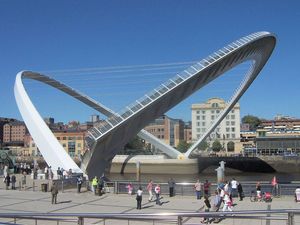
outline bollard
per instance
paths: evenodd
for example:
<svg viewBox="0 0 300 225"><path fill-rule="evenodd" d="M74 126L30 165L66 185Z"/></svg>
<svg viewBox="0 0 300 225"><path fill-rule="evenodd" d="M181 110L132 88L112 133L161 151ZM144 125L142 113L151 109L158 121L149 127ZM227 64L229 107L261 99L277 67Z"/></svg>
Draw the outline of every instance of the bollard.
<svg viewBox="0 0 300 225"><path fill-rule="evenodd" d="M226 162L222 161L218 163L221 165L220 166L223 170L225 173L225 166Z"/></svg>
<svg viewBox="0 0 300 225"><path fill-rule="evenodd" d="M19 181L19 191L21 191L21 181Z"/></svg>
<svg viewBox="0 0 300 225"><path fill-rule="evenodd" d="M224 182L224 171L221 167L217 167L219 168L215 169L217 172L217 182L219 183Z"/></svg>
<svg viewBox="0 0 300 225"><path fill-rule="evenodd" d="M35 183L33 179L33 183L32 190L35 191Z"/></svg>
<svg viewBox="0 0 300 225"><path fill-rule="evenodd" d="M62 178L62 194L64 191L64 180Z"/></svg>

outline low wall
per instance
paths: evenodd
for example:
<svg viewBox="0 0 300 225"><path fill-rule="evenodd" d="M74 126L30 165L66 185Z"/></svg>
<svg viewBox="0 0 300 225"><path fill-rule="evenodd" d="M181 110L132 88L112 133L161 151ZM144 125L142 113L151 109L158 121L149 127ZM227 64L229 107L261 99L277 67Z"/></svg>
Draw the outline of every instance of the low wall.
<svg viewBox="0 0 300 225"><path fill-rule="evenodd" d="M140 172L143 174L198 174L198 163L196 159L166 159L158 157L135 157L131 158L127 163L125 158L118 158L113 160L110 170L110 173L120 173L125 163L125 166L123 172L126 173L136 173L136 165L138 160L140 167Z"/></svg>

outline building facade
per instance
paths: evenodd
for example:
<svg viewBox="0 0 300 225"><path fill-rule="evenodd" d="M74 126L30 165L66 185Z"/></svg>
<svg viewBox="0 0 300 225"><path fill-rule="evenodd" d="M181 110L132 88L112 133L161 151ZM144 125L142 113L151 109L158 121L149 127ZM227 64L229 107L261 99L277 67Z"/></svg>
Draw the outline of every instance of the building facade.
<svg viewBox="0 0 300 225"><path fill-rule="evenodd" d="M24 122L18 121L12 121L14 122L10 122L3 125L3 145L22 146L24 145L24 138L26 133L28 132L26 126Z"/></svg>
<svg viewBox="0 0 300 225"><path fill-rule="evenodd" d="M147 131L158 138L158 139L162 140L167 144L173 147L175 147L179 144L180 140L184 140L184 129L185 125L183 121L179 119L173 119L165 115L160 117L154 121L144 128Z"/></svg>
<svg viewBox="0 0 300 225"><path fill-rule="evenodd" d="M53 132L55 136L60 143L69 155L74 158L75 157L79 157L85 150L85 143L84 139L85 135L85 132L81 131L67 130L63 131L55 131ZM27 156L41 156L40 152L30 134L27 134L25 138L24 145L24 151L20 154Z"/></svg>
<svg viewBox="0 0 300 225"><path fill-rule="evenodd" d="M220 98L212 98L207 101L203 103L197 104L193 104L191 108L192 110L192 136L193 142L197 140L206 132L226 106L226 102ZM241 143L240 142L240 108L239 103L237 103L219 125L211 134L207 141L210 143L217 139L222 143L225 150L228 142L232 141L237 144Z"/></svg>

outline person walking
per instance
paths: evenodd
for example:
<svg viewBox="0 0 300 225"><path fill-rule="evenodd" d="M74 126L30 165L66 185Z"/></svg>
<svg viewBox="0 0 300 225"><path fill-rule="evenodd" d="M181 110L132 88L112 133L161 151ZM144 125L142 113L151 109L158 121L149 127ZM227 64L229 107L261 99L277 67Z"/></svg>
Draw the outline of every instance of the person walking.
<svg viewBox="0 0 300 225"><path fill-rule="evenodd" d="M222 210L223 212L226 211L233 211L232 208L232 200L231 200L229 195L226 191L223 199L224 203L224 205Z"/></svg>
<svg viewBox="0 0 300 225"><path fill-rule="evenodd" d="M23 174L21 180L22 185L22 189L26 190L26 172L23 172Z"/></svg>
<svg viewBox="0 0 300 225"><path fill-rule="evenodd" d="M240 198L239 201L243 201L244 193L243 194L243 189L241 183L238 183L237 190L238 190L239 198Z"/></svg>
<svg viewBox="0 0 300 225"><path fill-rule="evenodd" d="M174 195L174 189L176 184L174 180L172 179L174 178L170 178L168 182L169 188L169 197L173 197Z"/></svg>
<svg viewBox="0 0 300 225"><path fill-rule="evenodd" d="M6 185L6 190L8 190L10 185L11 179L10 175L9 174L8 172L4 180L4 181Z"/></svg>
<svg viewBox="0 0 300 225"><path fill-rule="evenodd" d="M133 194L133 186L131 182L126 186L128 190L128 194L131 195Z"/></svg>
<svg viewBox="0 0 300 225"><path fill-rule="evenodd" d="M211 184L210 181L209 183L207 179L203 185L204 193L205 196L209 196L210 193L209 192Z"/></svg>
<svg viewBox="0 0 300 225"><path fill-rule="evenodd" d="M77 176L77 193L80 193L81 192L81 188L82 184L83 181L81 176Z"/></svg>
<svg viewBox="0 0 300 225"><path fill-rule="evenodd" d="M12 188L12 190L16 190L15 183L16 185L16 176L13 174L11 178Z"/></svg>
<svg viewBox="0 0 300 225"><path fill-rule="evenodd" d="M197 199L200 200L201 198L201 186L202 186L199 179L198 179L194 185L194 191L195 189Z"/></svg>
<svg viewBox="0 0 300 225"><path fill-rule="evenodd" d="M278 197L279 195L279 187L278 182L276 176L274 176L271 183L272 187L272 192L273 196L274 196Z"/></svg>
<svg viewBox="0 0 300 225"><path fill-rule="evenodd" d="M156 197L156 203L157 205L161 205L160 198L161 189L159 184L157 184L154 189Z"/></svg>
<svg viewBox="0 0 300 225"><path fill-rule="evenodd" d="M152 180L150 180L147 186L147 190L149 194L149 196L148 201L151 202L153 197L152 191L153 189L153 184Z"/></svg>
<svg viewBox="0 0 300 225"><path fill-rule="evenodd" d="M92 190L96 196L96 192L98 184L98 180L97 176L95 176L92 181L92 189L94 190Z"/></svg>
<svg viewBox="0 0 300 225"><path fill-rule="evenodd" d="M261 191L261 186L260 182L257 182L256 186L257 198L260 202L262 198Z"/></svg>
<svg viewBox="0 0 300 225"><path fill-rule="evenodd" d="M53 182L53 185L52 185L50 190L51 194L51 200L52 204L57 204L58 187L57 186L56 182Z"/></svg>
<svg viewBox="0 0 300 225"><path fill-rule="evenodd" d="M238 190L237 192L238 183L235 179L234 177L231 182L231 197L236 197L237 195L237 194Z"/></svg>
<svg viewBox="0 0 300 225"><path fill-rule="evenodd" d="M204 198L204 202L205 212L209 212L209 211L211 207L211 205L207 195L205 195ZM206 216L204 216L203 221L202 219L201 223L209 223L209 218Z"/></svg>
<svg viewBox="0 0 300 225"><path fill-rule="evenodd" d="M137 204L137 209L141 210L142 195L143 191L142 192L142 188L141 185L137 191L137 197L136 195Z"/></svg>

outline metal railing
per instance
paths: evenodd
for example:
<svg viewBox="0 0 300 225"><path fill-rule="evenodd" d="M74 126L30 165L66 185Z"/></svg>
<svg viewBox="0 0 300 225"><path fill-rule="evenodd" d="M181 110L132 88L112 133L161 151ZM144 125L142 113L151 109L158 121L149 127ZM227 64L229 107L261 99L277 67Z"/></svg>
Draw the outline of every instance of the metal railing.
<svg viewBox="0 0 300 225"><path fill-rule="evenodd" d="M45 221L56 221L58 225L62 222L66 222L80 225L89 224L88 219L97 220L97 224L105 224L110 220L117 220L126 222L129 224L136 223L138 221L149 221L153 224L162 223L174 223L180 225L187 224L193 224L188 221L193 218L206 218L211 222L215 219L223 220L227 219L231 219L233 224L240 224L240 220L252 220L255 225L259 220L262 225L262 222L270 223L272 221L281 221L281 224L293 225L300 222L300 217L295 217L300 215L300 209L282 209L280 210L257 210L226 212L198 212L188 213L184 212L170 213L97 213L0 213L0 219L12 219L12 221L7 221L6 224L19 224L20 220L30 220L37 224L40 222L41 225Z"/></svg>

